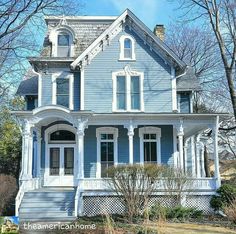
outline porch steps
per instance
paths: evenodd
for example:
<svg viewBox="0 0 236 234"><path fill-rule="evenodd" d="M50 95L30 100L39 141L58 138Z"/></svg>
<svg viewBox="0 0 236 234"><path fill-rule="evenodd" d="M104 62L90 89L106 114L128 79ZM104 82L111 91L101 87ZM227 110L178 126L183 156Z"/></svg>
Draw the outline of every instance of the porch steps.
<svg viewBox="0 0 236 234"><path fill-rule="evenodd" d="M75 192L73 188L43 188L38 190L30 191L25 193L20 206L19 211L19 218L20 222L29 221L71 221L75 219L74 212L74 200Z"/></svg>

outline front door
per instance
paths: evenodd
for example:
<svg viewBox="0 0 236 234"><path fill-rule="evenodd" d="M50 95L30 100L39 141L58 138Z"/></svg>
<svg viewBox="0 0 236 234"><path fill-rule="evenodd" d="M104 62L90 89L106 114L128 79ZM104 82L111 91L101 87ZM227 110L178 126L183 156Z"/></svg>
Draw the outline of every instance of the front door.
<svg viewBox="0 0 236 234"><path fill-rule="evenodd" d="M73 144L59 145L52 144L48 144L47 154L46 159L46 168L45 172L44 185L47 186L73 186L75 185L74 181L75 169L75 145Z"/></svg>

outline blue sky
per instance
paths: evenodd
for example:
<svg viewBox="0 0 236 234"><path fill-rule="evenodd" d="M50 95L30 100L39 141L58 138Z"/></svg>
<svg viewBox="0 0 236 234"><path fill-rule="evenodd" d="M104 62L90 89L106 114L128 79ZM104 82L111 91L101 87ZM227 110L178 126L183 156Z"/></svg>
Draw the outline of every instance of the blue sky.
<svg viewBox="0 0 236 234"><path fill-rule="evenodd" d="M176 1L171 2L167 0L82 0L85 5L81 11L81 14L86 15L120 15L127 7L148 26L152 30L156 24L162 24L166 25L166 26L178 16L176 12L180 12L176 10L178 5L177 5Z"/></svg>

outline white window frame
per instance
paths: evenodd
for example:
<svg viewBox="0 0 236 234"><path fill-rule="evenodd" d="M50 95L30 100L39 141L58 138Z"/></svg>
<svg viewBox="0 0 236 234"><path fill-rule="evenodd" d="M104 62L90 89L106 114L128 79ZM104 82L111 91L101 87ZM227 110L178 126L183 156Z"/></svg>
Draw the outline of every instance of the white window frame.
<svg viewBox="0 0 236 234"><path fill-rule="evenodd" d="M49 36L49 40L52 44L52 57L56 57L59 55L57 54L58 48L58 35L61 33L68 34L69 36L70 52L70 56L67 58L74 57L74 50L75 34L73 30L70 27L66 26L62 26L64 27L57 28L54 30L52 30Z"/></svg>
<svg viewBox="0 0 236 234"><path fill-rule="evenodd" d="M124 61L134 61L136 60L135 49L135 42L134 38L128 35L122 35L119 40L120 46L120 51L119 60ZM124 43L125 39L129 39L131 42L131 58L125 58L124 55Z"/></svg>
<svg viewBox="0 0 236 234"><path fill-rule="evenodd" d="M144 112L144 106L143 87L144 73L131 70L124 68L126 69L117 72L113 72L112 74L113 86L113 97L112 108L113 112ZM116 96L117 90L117 76L123 76L125 77L126 91L125 89L126 97L126 107L123 111L123 109L117 109L117 94ZM140 91L139 89L140 95L140 109L131 109L131 76L139 76L139 85Z"/></svg>
<svg viewBox="0 0 236 234"><path fill-rule="evenodd" d="M57 81L56 83L57 78L62 78L69 79L69 109L72 110L74 109L74 78L73 74L66 72L60 72L58 73L54 73L52 76L52 103L53 105L57 105ZM65 108L67 108L66 106Z"/></svg>
<svg viewBox="0 0 236 234"><path fill-rule="evenodd" d="M106 140L106 142L111 141L109 142L114 142L114 165L115 167L118 163L118 129L113 127L101 127L96 129L97 147L97 161L96 174L96 178L101 178L101 142L102 142L101 138L101 134L113 134L113 139L109 140Z"/></svg>
<svg viewBox="0 0 236 234"><path fill-rule="evenodd" d="M144 134L156 134L156 139L154 140L150 140L148 141L153 141L157 143L156 145L157 147L157 164L161 164L161 129L157 127L141 127L143 128L139 128L140 146L140 163L143 164L144 164L144 151L143 153L144 147L144 142L147 140L144 140Z"/></svg>

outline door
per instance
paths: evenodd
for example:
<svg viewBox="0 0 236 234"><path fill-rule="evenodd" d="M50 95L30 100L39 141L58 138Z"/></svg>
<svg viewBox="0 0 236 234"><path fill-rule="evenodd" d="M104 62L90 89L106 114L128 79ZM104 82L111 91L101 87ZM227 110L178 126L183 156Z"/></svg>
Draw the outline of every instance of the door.
<svg viewBox="0 0 236 234"><path fill-rule="evenodd" d="M44 181L44 185L47 186L74 186L75 184L75 164L76 166L75 159L75 145L69 144L65 145L48 145L48 148L46 158L46 165Z"/></svg>

